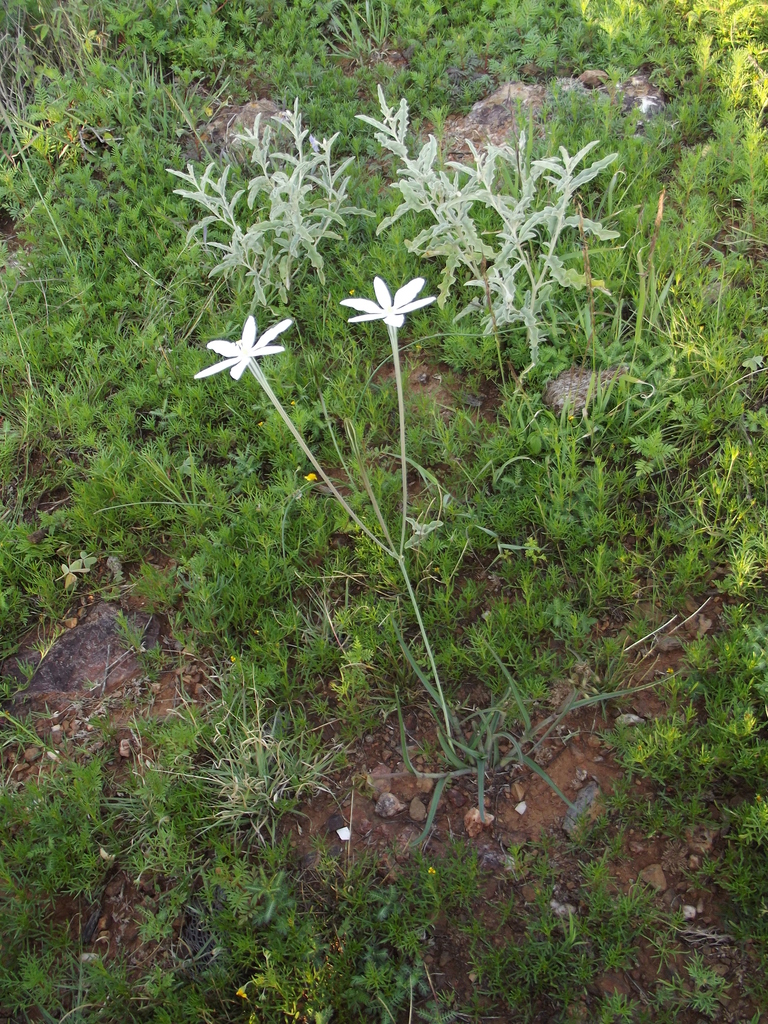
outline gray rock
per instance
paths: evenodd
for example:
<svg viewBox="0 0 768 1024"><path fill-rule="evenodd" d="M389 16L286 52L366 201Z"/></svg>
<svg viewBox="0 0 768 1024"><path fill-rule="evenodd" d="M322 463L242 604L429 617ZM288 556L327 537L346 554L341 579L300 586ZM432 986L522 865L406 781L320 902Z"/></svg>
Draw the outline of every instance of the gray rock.
<svg viewBox="0 0 768 1024"><path fill-rule="evenodd" d="M406 805L399 800L392 792L383 792L379 798L375 807L375 813L379 816L385 818L391 818L404 810Z"/></svg>
<svg viewBox="0 0 768 1024"><path fill-rule="evenodd" d="M616 726L620 726L631 727L644 724L644 719L636 714L629 713L625 713L618 716L615 721Z"/></svg>
<svg viewBox="0 0 768 1024"><path fill-rule="evenodd" d="M578 793L573 806L568 808L563 824L564 831L570 835L575 831L584 817L591 817L592 808L597 798L600 794L600 788L597 783L591 782Z"/></svg>

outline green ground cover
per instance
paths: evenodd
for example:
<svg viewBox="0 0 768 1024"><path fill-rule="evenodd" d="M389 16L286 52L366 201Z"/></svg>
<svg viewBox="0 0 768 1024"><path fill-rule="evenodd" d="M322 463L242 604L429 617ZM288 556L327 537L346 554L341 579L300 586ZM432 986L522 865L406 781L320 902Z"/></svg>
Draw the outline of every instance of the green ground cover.
<svg viewBox="0 0 768 1024"><path fill-rule="evenodd" d="M723 922L754 967L740 984L758 1020L768 1007L759 969L768 967L768 686L765 357L768 352L768 16L763 5L729 2L495 2L352 4L237 0L221 3L10 2L1 14L0 215L0 557L0 658L10 658L36 627L50 635L83 596L129 594L166 620L186 651L205 661L222 697L166 720L136 724L154 757L145 771L119 777L106 752L81 763L61 756L37 781L18 786L6 770L0 792L0 1017L9 1021L555 1020L646 1021L725 1019L733 989L696 953L679 953L680 912L663 912L641 885L616 897L609 877L628 829L673 841L704 825L724 833L717 855L690 872L720 895ZM328 424L353 421L385 519L399 523L398 404L383 325L348 325L342 298L371 296L375 274L394 287L420 275L437 295L445 261L407 249L428 218L412 211L377 235L402 198L390 186L399 165L357 115L381 119L377 90L411 107L410 152L506 79L547 82L591 68L605 69L610 88L643 67L669 100L663 114L646 120L605 96L553 88L522 156L536 161L598 141L587 162L617 153L616 161L576 194L582 216L616 232L616 239L586 238L593 291L555 287L541 309L539 361L529 370L530 335L520 322L483 334L483 308L455 321L471 294L463 268L445 303L413 312L399 333L405 375L422 364L441 374L455 413L406 386L407 433L416 519L443 523L405 556L449 704L469 681L500 707L508 690L500 658L529 708L584 662L610 691L633 677L627 648L703 593L723 599L719 625L686 644L684 662L659 691L663 714L612 739L625 772L605 819L561 845L579 864L583 910L565 925L549 905L558 863L549 841L515 853L538 895L526 905L497 887L459 841L436 863L417 852L394 878L380 879L374 861L321 859L310 885L298 874L278 818L345 762L345 750L406 705L427 697L398 646L397 625L426 665L401 573L309 477L312 467L253 378L193 380L209 362L208 339L238 338L251 311L263 328L291 316L285 353L262 363L270 384L325 468L341 466ZM300 255L287 292L272 288L258 306L246 271L211 277L216 251L186 241L199 212L167 170L208 166L202 129L222 104L266 95L301 114L318 140L338 132L333 160L349 159L348 203L374 216L349 215L320 246L324 278ZM132 878L157 880L140 925L149 954L140 963L87 957L59 912L62 899L92 903L116 864ZM546 382L583 360L598 369L625 364L629 371L581 415L555 415L540 399ZM424 958L434 928L450 928L471 972L473 993L434 992ZM193 898L212 923L218 955L189 963L167 953L173 922ZM632 967L648 942L656 952L660 982L651 992L583 997L598 976ZM226 786L249 744L264 742L265 758L248 764L253 792L239 805ZM29 725L6 713L0 738L6 753L27 745ZM556 250L578 274L586 269L582 238L575 226ZM148 680L174 665L171 654L143 653ZM353 494L353 511L375 530L370 506ZM632 795L635 778L653 784L653 800ZM247 187L249 168L234 164L230 184ZM126 578L113 583L104 566L117 557ZM81 553L97 562L64 580ZM481 232L499 229L488 211L476 215ZM489 921L515 938L495 945ZM1 696L13 698L19 684L7 676ZM482 414L463 398L486 395ZM228 240L214 224L205 242Z"/></svg>

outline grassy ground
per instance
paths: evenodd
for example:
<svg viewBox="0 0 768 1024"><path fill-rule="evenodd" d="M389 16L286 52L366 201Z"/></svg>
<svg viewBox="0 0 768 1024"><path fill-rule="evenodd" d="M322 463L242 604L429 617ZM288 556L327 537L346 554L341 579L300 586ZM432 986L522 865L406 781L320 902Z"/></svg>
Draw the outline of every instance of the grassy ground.
<svg viewBox="0 0 768 1024"><path fill-rule="evenodd" d="M91 720L105 747L80 759L64 753L19 785L14 760L37 737L33 720L5 712L0 827L0 1018L10 1021L555 1020L636 1021L763 1020L768 949L768 681L765 380L768 228L768 17L745 0L624 3L403 2L353 19L346 5L232 0L221 4L12 1L0 16L3 53L0 141L0 365L0 659L37 637L42 647L90 594L156 613L179 647L140 653L146 686L193 659L215 694L162 721L128 708L149 757L128 772L110 746L116 726L108 713ZM452 495L440 528L409 554L409 569L450 700L461 701L470 685L499 702L507 685L490 650L508 666L530 708L586 663L607 692L638 678L629 645L710 597L720 614L692 638L660 687L657 716L607 738L624 770L605 817L572 839L551 835L516 849L518 887L491 877L463 840L447 841L440 859L420 851L383 879L376 858L321 856L309 879L298 871L282 816L344 768L365 735L378 735L399 697L418 709L426 698L401 655L391 619L416 636L401 577L326 495L305 481L311 467L252 378L195 381L209 338L238 338L254 292L244 274L209 279L215 257L184 240L198 212L173 190L203 127L222 105L265 95L290 108L295 98L316 137L339 132L336 155L352 157L350 199L376 216L352 218L324 247L325 283L300 262L287 300L255 312L262 325L293 317L286 354L263 366L325 467L339 466L319 395L335 424L351 416L367 451L386 516L398 517L397 402L382 325L347 325L340 298L370 295L376 273L395 285L419 275L435 295L443 264L409 254L404 243L424 225L412 214L379 236L375 226L396 207L393 164L355 114L378 116L377 87L409 101L414 128L439 127L509 78L541 82L599 67L616 83L643 67L669 99L665 112L642 127L607 96L554 95L532 140L534 158L599 140L594 157L618 153L617 163L580 194L583 211L619 233L615 242L589 242L590 271L611 293L586 294L556 289L546 310L540 360L518 389L475 315L454 323L462 295L412 315L403 329L409 456ZM682 942L682 915L640 884L616 888L615 876L630 834L674 845L702 827L719 837L705 856L685 862L689 882L712 896L743 973L718 974L710 953ZM101 901L119 871L135 896L140 954L92 957L72 921ZM597 369L624 363L630 372L586 417L552 414L539 397L546 382L586 356ZM466 983L433 987L435 934L451 935ZM638 313L652 239L655 281L670 288L658 318ZM204 917L211 942L196 958L177 943L180 915ZM529 363L524 329L501 329L503 363L520 373ZM567 875L580 911L564 923L549 902ZM599 980L638 966L654 986L612 990ZM251 745L266 752L244 772L252 789L239 803L230 784ZM82 555L97 559L67 587L61 570ZM435 486L424 485L413 500L418 514L434 512ZM419 391L418 373L442 377L438 391ZM566 245L580 270L584 259L577 234ZM111 555L124 567L116 582L106 567ZM2 696L13 698L20 684L7 675Z"/></svg>

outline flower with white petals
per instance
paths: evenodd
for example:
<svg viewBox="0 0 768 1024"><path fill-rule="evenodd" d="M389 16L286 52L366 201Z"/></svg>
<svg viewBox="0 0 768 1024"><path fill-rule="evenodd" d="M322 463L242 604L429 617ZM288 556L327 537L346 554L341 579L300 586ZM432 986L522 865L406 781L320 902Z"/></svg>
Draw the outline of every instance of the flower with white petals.
<svg viewBox="0 0 768 1024"><path fill-rule="evenodd" d="M257 339L257 326L253 316L249 316L245 322L240 343L234 343L227 340L213 340L207 344L207 348L225 357L222 361L206 368L195 375L196 380L229 369L232 379L239 380L251 359L267 355L280 353L285 350L283 346L270 344L277 336L289 328L294 322L290 319L285 319L267 330Z"/></svg>
<svg viewBox="0 0 768 1024"><path fill-rule="evenodd" d="M393 299L384 281L378 275L374 280L374 289L378 303L371 300L353 298L342 300L340 304L360 311L363 315L351 317L348 322L383 320L387 325L399 328L404 324L405 314L427 305L435 301L435 297L415 299L424 286L425 280L421 278L414 279L399 289Z"/></svg>

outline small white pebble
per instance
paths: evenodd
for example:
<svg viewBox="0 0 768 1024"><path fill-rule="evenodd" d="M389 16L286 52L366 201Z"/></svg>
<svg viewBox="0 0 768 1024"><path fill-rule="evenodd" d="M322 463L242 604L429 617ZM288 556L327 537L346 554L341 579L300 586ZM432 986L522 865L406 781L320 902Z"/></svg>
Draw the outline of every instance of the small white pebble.
<svg viewBox="0 0 768 1024"><path fill-rule="evenodd" d="M697 912L695 907L691 905L683 905L682 910L683 916L685 920L694 920L696 916Z"/></svg>
<svg viewBox="0 0 768 1024"><path fill-rule="evenodd" d="M57 761L59 758L57 753L49 750L49 751L45 752L47 753L47 757L53 761Z"/></svg>
<svg viewBox="0 0 768 1024"><path fill-rule="evenodd" d="M527 809L527 803L524 801L522 801L516 805L515 810L520 816L524 815Z"/></svg>
<svg viewBox="0 0 768 1024"><path fill-rule="evenodd" d="M351 837L351 832L349 828L345 826L336 830L337 834L339 838L342 842L348 842Z"/></svg>

